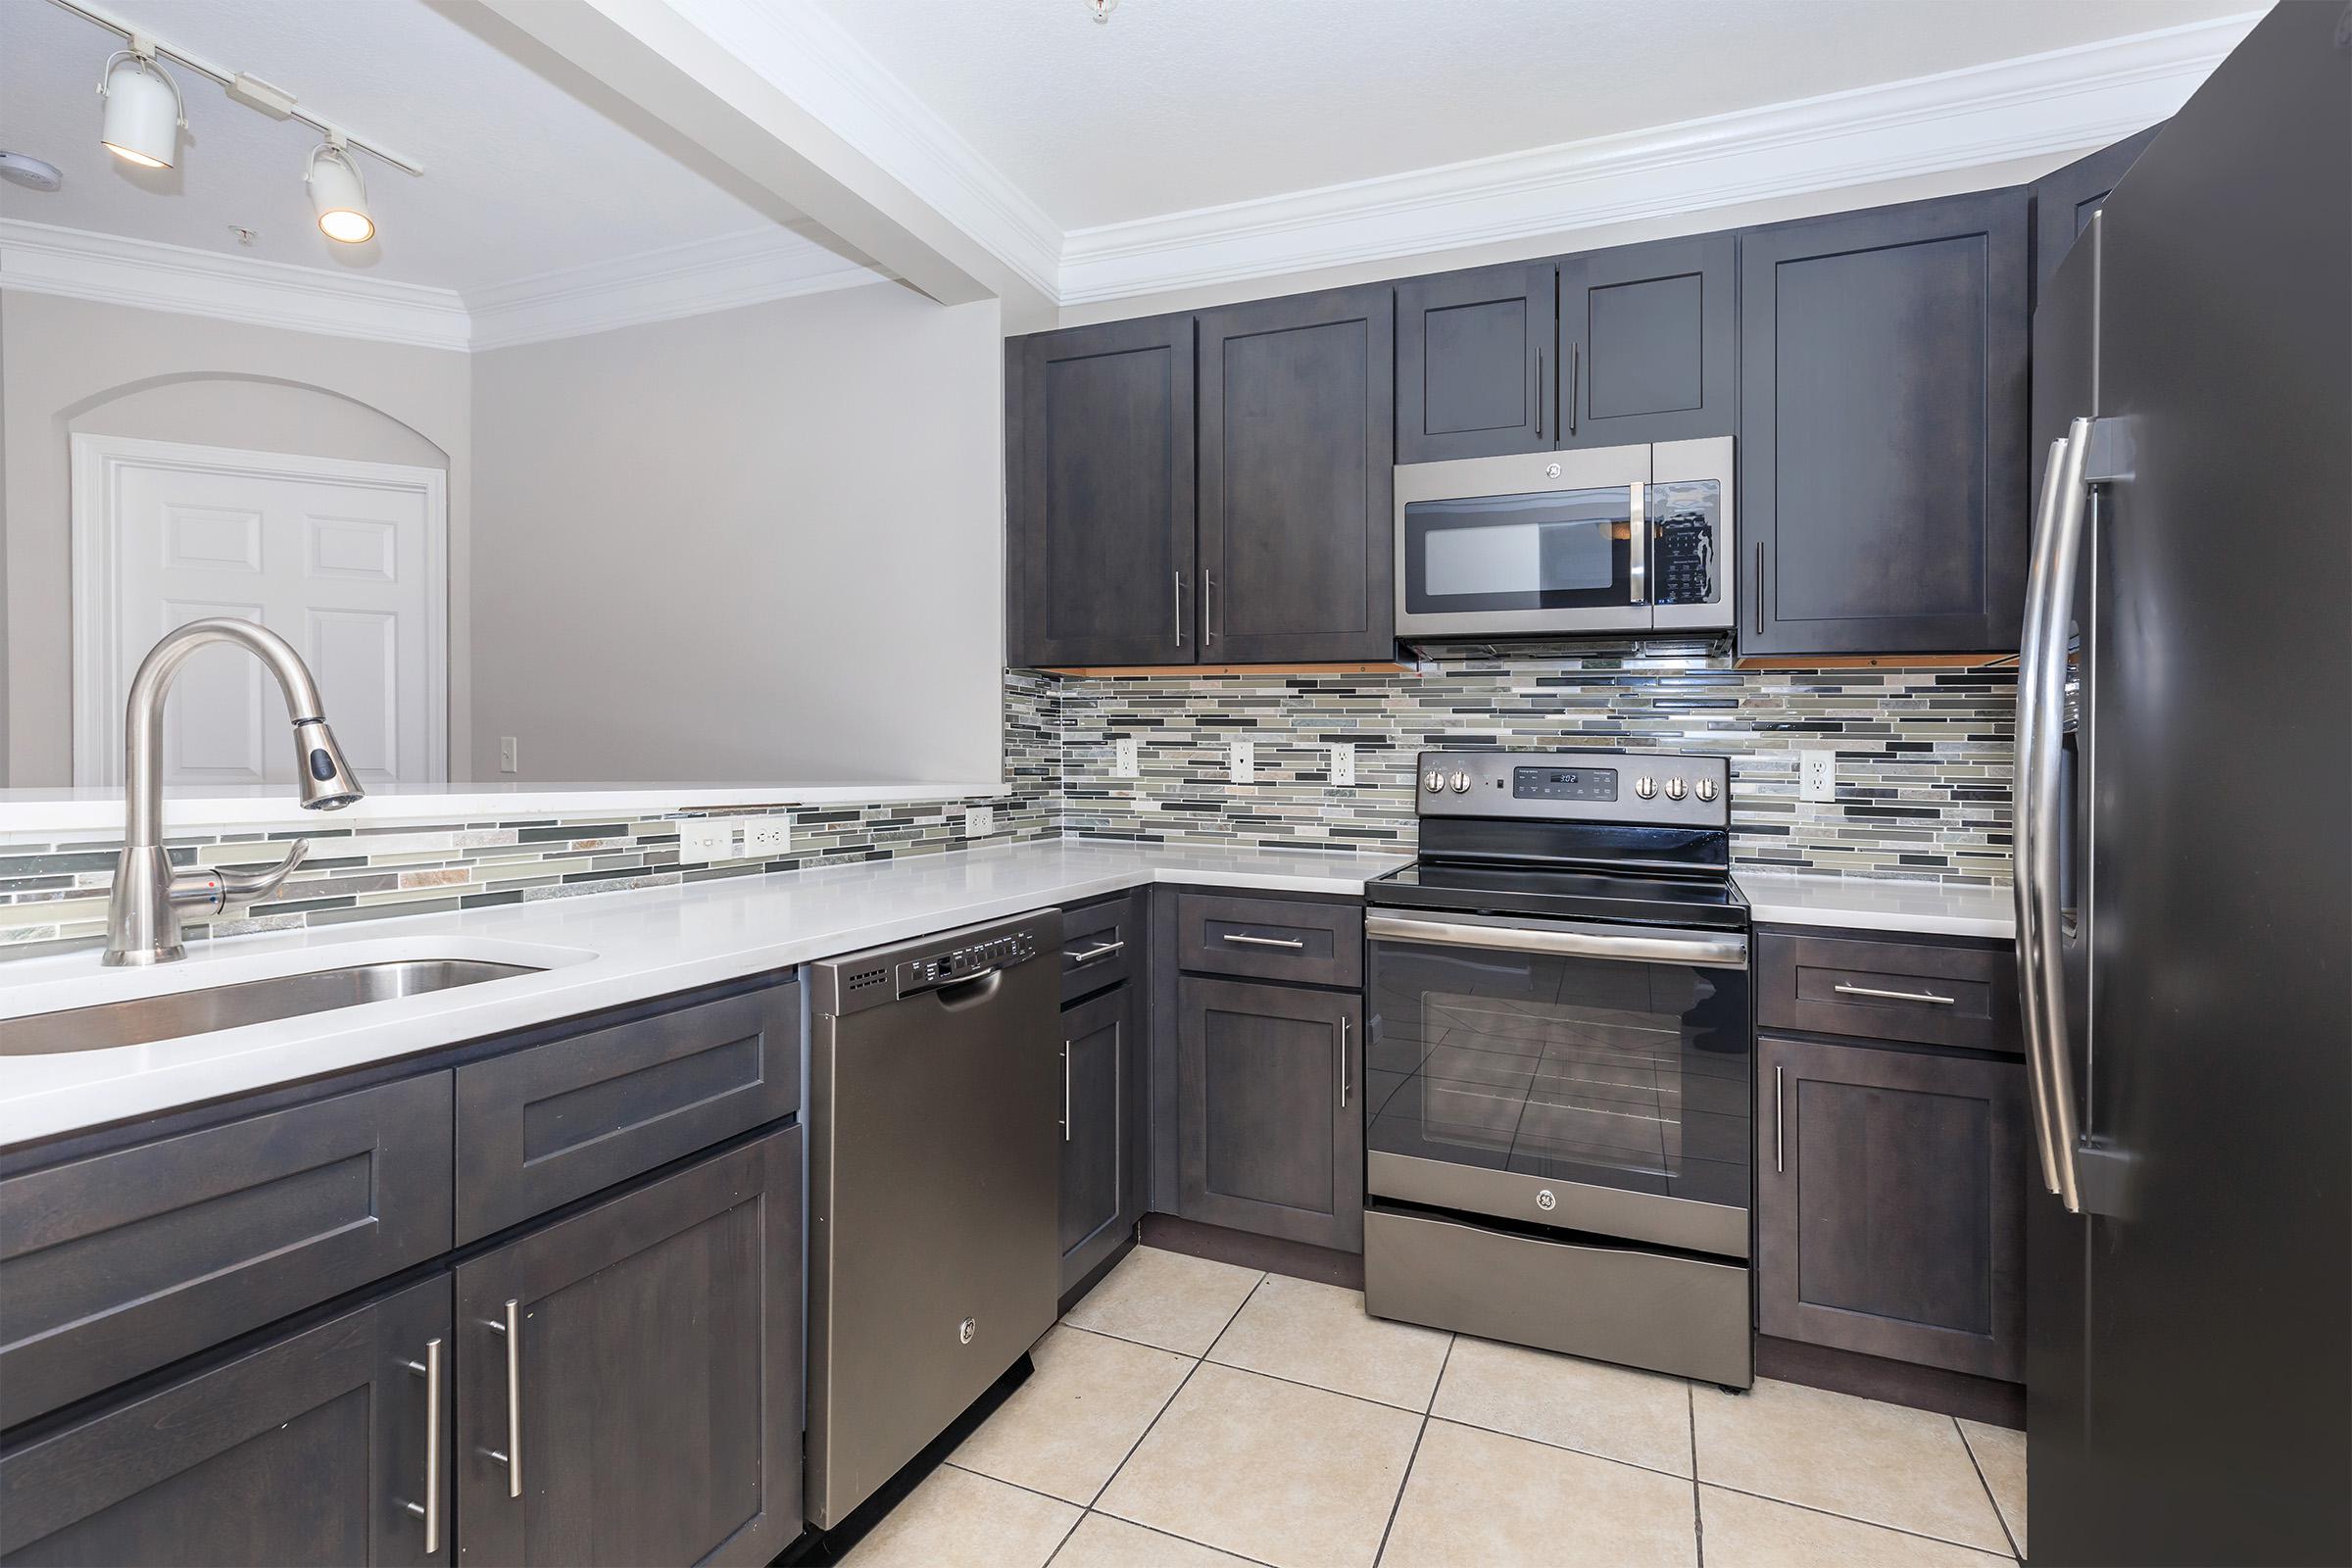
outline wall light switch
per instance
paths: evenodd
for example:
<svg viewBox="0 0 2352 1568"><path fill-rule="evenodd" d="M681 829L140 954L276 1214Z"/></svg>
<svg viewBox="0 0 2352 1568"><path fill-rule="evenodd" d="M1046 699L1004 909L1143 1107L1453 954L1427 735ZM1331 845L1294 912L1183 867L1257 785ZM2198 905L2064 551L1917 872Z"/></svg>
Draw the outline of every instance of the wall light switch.
<svg viewBox="0 0 2352 1568"><path fill-rule="evenodd" d="M788 813L777 813L740 818L742 834L741 853L748 858L770 858L789 852L791 842L791 822Z"/></svg>
<svg viewBox="0 0 2352 1568"><path fill-rule="evenodd" d="M736 837L734 819L715 817L695 817L682 820L680 824L679 859L685 863L706 863L734 858Z"/></svg>
<svg viewBox="0 0 2352 1568"><path fill-rule="evenodd" d="M1352 744L1337 743L1329 746L1330 767L1330 783L1336 788L1352 788L1355 784L1355 748Z"/></svg>
<svg viewBox="0 0 2352 1568"><path fill-rule="evenodd" d="M1236 740L1230 743L1229 758L1229 781L1236 784L1248 784L1254 781L1254 746L1251 741Z"/></svg>
<svg viewBox="0 0 2352 1568"><path fill-rule="evenodd" d="M991 835L994 831L994 808L990 806L970 806L965 810L965 833L967 838L977 838Z"/></svg>
<svg viewBox="0 0 2352 1568"><path fill-rule="evenodd" d="M1120 736L1113 739L1113 775L1122 778L1134 778L1140 776L1139 742L1135 736Z"/></svg>
<svg viewBox="0 0 2352 1568"><path fill-rule="evenodd" d="M510 774L518 772L518 749L516 737L507 736L500 739L500 772Z"/></svg>
<svg viewBox="0 0 2352 1568"><path fill-rule="evenodd" d="M1800 799L1807 802L1833 802L1836 798L1836 752L1823 750L1809 750L1800 753Z"/></svg>

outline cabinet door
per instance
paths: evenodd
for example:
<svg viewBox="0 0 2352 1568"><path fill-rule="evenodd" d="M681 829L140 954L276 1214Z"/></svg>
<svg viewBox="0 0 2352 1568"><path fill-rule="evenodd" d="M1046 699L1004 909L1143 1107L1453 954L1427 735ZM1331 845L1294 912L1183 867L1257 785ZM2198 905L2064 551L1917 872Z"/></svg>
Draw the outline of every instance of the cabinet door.
<svg viewBox="0 0 2352 1568"><path fill-rule="evenodd" d="M1361 1081L1361 1002L1359 996L1186 976L1179 985L1180 1212L1186 1218L1353 1251L1362 1246L1363 1118L1357 1088Z"/></svg>
<svg viewBox="0 0 2352 1568"><path fill-rule="evenodd" d="M459 1528L466 1561L487 1564L766 1564L802 1528L801 1129L780 1130L643 1186L463 1263L458 1270Z"/></svg>
<svg viewBox="0 0 2352 1568"><path fill-rule="evenodd" d="M1396 286L1396 462L1415 463L1545 450L1553 445L1558 363L1555 345L1556 269L1548 262L1494 267L1405 280Z"/></svg>
<svg viewBox="0 0 2352 1568"><path fill-rule="evenodd" d="M2018 644L2029 536L2027 195L2011 189L1853 213L1747 231L1740 240L1742 561L1740 654L1782 655L2013 651Z"/></svg>
<svg viewBox="0 0 2352 1568"><path fill-rule="evenodd" d="M1022 410L1012 461L1021 466L1010 536L1018 556L1020 595L1016 663L1042 666L1193 662L1196 653L1193 570L1195 548L1194 350L1192 318L1178 317L1104 324L1035 336L1018 343Z"/></svg>
<svg viewBox="0 0 2352 1568"><path fill-rule="evenodd" d="M2161 123L2099 150L2055 171L2033 184L2035 231L2035 298L2047 290L2052 274L2124 174L2163 128Z"/></svg>
<svg viewBox="0 0 2352 1568"><path fill-rule="evenodd" d="M1064 1087L1059 1207L1061 1272L1059 1289L1066 1293L1111 1253L1141 1215L1144 1152L1137 1113L1144 1069L1137 987L1125 983L1062 1011Z"/></svg>
<svg viewBox="0 0 2352 1568"><path fill-rule="evenodd" d="M1393 658L1393 296L1386 285L1248 304L1204 313L1200 318L1200 552L1202 660L1209 662Z"/></svg>
<svg viewBox="0 0 2352 1568"><path fill-rule="evenodd" d="M2024 1376L2025 1068L2014 1062L1766 1037L1758 1041L1758 1323L1764 1334L2014 1382Z"/></svg>
<svg viewBox="0 0 2352 1568"><path fill-rule="evenodd" d="M68 1565L417 1564L454 1562L451 1500L451 1281L441 1274L347 1313L101 1411L0 1458L0 1563ZM437 1364L443 1384L436 1400L422 1373ZM440 1432L428 1431L428 1411L440 1412ZM436 1482L427 1520L428 1475Z"/></svg>
<svg viewBox="0 0 2352 1568"><path fill-rule="evenodd" d="M1737 236L1725 231L1561 258L1559 280L1561 352L1566 358L1558 446L1570 448L1618 445L1736 434L1737 424Z"/></svg>

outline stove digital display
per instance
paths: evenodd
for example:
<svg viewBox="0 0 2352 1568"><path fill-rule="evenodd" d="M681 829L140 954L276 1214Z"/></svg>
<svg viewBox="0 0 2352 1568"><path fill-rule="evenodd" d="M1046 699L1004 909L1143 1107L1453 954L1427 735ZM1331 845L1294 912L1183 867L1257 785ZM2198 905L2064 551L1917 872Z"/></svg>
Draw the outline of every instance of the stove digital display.
<svg viewBox="0 0 2352 1568"><path fill-rule="evenodd" d="M1513 798L1578 801L1612 802L1618 800L1618 772L1611 768L1565 768L1521 766L1513 769Z"/></svg>

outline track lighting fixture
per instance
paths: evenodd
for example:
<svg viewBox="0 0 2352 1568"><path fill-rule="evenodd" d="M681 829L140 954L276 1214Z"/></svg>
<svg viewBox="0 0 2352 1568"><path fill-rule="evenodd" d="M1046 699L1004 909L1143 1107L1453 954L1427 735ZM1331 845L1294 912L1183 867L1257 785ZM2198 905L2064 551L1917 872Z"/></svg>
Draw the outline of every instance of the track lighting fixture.
<svg viewBox="0 0 2352 1568"><path fill-rule="evenodd" d="M341 133L330 131L327 140L312 152L306 179L319 229L330 239L347 244L365 243L375 235L375 225L368 208L364 181Z"/></svg>
<svg viewBox="0 0 2352 1568"><path fill-rule="evenodd" d="M98 90L105 102L100 141L109 151L127 162L146 168L172 168L177 158L178 133L186 128L184 107L176 84L155 60L155 44L141 35L132 35L130 49L118 51L108 59Z"/></svg>

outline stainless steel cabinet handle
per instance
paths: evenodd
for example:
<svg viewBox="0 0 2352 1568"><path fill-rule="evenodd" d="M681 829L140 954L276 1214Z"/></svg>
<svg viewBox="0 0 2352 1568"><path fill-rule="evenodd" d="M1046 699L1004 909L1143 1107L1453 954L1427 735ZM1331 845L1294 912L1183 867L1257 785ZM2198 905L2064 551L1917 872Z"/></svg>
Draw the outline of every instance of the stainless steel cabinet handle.
<svg viewBox="0 0 2352 1568"><path fill-rule="evenodd" d="M504 1321L492 1320L485 1325L506 1339L508 1411L508 1449L504 1452L489 1449L489 1456L507 1466L510 1473L509 1496L519 1498L521 1494L522 1425L519 1351L519 1301L511 1298L504 1304Z"/></svg>
<svg viewBox="0 0 2352 1568"><path fill-rule="evenodd" d="M1174 642L1177 648L1184 647L1183 610L1182 606L1183 582L1181 569L1172 571L1172 600Z"/></svg>
<svg viewBox="0 0 2352 1568"><path fill-rule="evenodd" d="M1339 1083L1339 1101L1341 1108L1345 1109L1349 1102L1348 1047L1349 1021L1344 1014L1339 1021L1339 1045L1338 1061Z"/></svg>
<svg viewBox="0 0 2352 1568"><path fill-rule="evenodd" d="M1868 998L1941 1005L1955 1005L1955 998L1928 992L1910 992L1860 986L1840 982L1832 988L1837 994Z"/></svg>
<svg viewBox="0 0 2352 1568"><path fill-rule="evenodd" d="M1544 435L1545 404L1544 387L1545 357L1540 352L1535 363L1534 389L1535 418L1534 433L1540 438Z"/></svg>
<svg viewBox="0 0 2352 1568"><path fill-rule="evenodd" d="M1203 647L1217 639L1218 612L1220 604L1214 570L1203 570L1202 600L1204 620Z"/></svg>
<svg viewBox="0 0 2352 1568"><path fill-rule="evenodd" d="M1754 598L1753 630L1759 637L1764 633L1765 604L1765 545L1760 541L1755 548Z"/></svg>
<svg viewBox="0 0 2352 1568"><path fill-rule="evenodd" d="M1122 951L1125 945L1124 941L1111 941L1081 952L1064 954L1070 967L1080 966L1094 962Z"/></svg>
<svg viewBox="0 0 2352 1568"><path fill-rule="evenodd" d="M1291 951L1302 951L1305 945L1302 940L1276 938L1238 933L1225 933L1221 935L1221 941L1232 944L1276 948Z"/></svg>
<svg viewBox="0 0 2352 1568"><path fill-rule="evenodd" d="M1783 1107L1784 1064L1776 1064L1774 1068L1774 1095L1773 1117L1775 1166L1776 1173L1785 1172L1785 1143Z"/></svg>
<svg viewBox="0 0 2352 1568"><path fill-rule="evenodd" d="M1566 409L1570 435L1576 434L1579 428L1581 410L1581 339L1572 346L1572 372Z"/></svg>
<svg viewBox="0 0 2352 1568"><path fill-rule="evenodd" d="M438 1336L426 1342L424 1362L406 1362L407 1369L423 1377L426 1383L426 1435L423 1502L407 1502L406 1511L423 1520L423 1551L426 1556L437 1555L440 1549L440 1507L442 1455L441 1441L442 1419L442 1340Z"/></svg>
<svg viewBox="0 0 2352 1568"><path fill-rule="evenodd" d="M1073 1043L1065 1040L1063 1052L1064 1079L1064 1100L1061 1125L1064 1144L1071 1142L1072 1099L1072 1066Z"/></svg>

